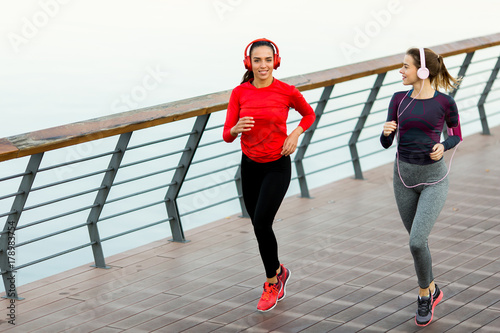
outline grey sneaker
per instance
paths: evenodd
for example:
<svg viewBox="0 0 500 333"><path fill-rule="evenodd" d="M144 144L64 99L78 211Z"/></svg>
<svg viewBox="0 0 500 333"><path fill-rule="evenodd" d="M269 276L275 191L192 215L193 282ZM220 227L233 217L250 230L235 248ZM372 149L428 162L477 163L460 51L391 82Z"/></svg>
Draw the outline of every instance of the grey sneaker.
<svg viewBox="0 0 500 333"><path fill-rule="evenodd" d="M433 318L433 314L435 306L442 300L443 296L443 292L439 289L437 285L434 293L431 296L430 292L428 297L420 297L419 295L417 302L418 306L415 318L416 325L421 326L427 326L431 322Z"/></svg>

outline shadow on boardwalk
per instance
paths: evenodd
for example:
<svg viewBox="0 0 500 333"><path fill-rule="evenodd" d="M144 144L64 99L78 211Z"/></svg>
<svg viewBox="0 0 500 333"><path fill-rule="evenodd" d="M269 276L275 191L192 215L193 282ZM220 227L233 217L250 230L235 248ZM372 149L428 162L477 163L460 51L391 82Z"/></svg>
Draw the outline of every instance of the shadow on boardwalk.
<svg viewBox="0 0 500 333"><path fill-rule="evenodd" d="M19 293L27 299L16 302L16 326L8 324L6 315L1 317L0 332L152 332L240 332L412 332L421 330L414 323L417 286L412 260L408 247L408 236L399 219L392 191L392 163L364 173L366 180L345 179L311 191L314 199L287 198L278 214L275 229L280 246L280 259L293 271L285 299L270 312L263 314L255 310L264 279L263 269L249 220L234 216L188 231L185 236L192 241L184 245L163 240L107 258L110 269L104 270L84 266L19 287ZM425 328L425 332L499 332L500 322L500 127L496 127L492 136L473 135L466 138L454 158L447 202L434 228L429 241L433 256L436 281L444 292L444 301L437 307L433 323ZM1 299L0 313L7 313L8 299Z"/></svg>

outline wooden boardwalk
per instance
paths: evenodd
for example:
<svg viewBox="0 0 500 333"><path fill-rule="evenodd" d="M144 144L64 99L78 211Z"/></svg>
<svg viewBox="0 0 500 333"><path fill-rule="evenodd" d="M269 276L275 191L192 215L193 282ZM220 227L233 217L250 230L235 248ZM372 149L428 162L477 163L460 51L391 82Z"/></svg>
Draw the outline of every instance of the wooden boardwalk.
<svg viewBox="0 0 500 333"><path fill-rule="evenodd" d="M413 323L416 306L417 284L408 244L408 236L399 219L392 190L392 165L388 164L365 173L365 180L346 179L312 190L313 199L287 198L278 214L275 228L280 246L280 258L292 271L286 298L271 311L263 314L255 311L264 280L263 268L249 220L233 216L186 232L187 244L173 243L163 240L107 258L108 270L91 268L87 265L19 287L19 293L26 299L16 302L16 326L6 323L8 299L0 300L0 331L8 332L271 332L414 332L422 330ZM444 300L436 309L432 324L424 332L500 332L500 127L496 127L492 136L472 135L461 144L453 162L448 200L430 236L429 242L433 256L436 281L444 292Z"/></svg>

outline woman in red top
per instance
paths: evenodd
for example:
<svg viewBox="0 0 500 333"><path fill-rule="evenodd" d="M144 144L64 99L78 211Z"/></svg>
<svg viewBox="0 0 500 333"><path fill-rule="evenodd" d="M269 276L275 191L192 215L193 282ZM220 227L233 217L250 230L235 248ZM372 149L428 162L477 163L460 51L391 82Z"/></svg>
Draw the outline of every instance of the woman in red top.
<svg viewBox="0 0 500 333"><path fill-rule="evenodd" d="M271 73L281 64L277 45L266 39L259 39L250 43L245 50L244 64L247 70L240 85L233 90L230 99L222 138L227 142L232 142L241 134L240 138L242 151L241 172L243 196L246 208L250 216L265 269L267 280L264 284L264 291L256 309L260 311L270 311L285 295L285 287L291 272L281 264L278 258L278 246L272 227L273 221L290 183L291 175L291 162L290 155L296 150L299 136L312 125L315 119L314 112L297 88L275 79ZM291 107L298 111L302 116L301 123L287 136L286 121ZM249 56L246 53L250 46Z"/></svg>

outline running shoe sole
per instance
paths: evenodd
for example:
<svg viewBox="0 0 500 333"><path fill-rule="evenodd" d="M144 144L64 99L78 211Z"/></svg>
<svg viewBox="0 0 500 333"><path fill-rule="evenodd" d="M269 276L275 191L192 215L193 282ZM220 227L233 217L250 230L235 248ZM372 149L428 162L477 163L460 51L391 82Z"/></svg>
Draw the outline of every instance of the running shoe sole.
<svg viewBox="0 0 500 333"><path fill-rule="evenodd" d="M282 287L283 291L283 296L280 298L278 298L278 301L280 301L285 298L286 294L286 285L291 276L291 271L290 269L286 269L288 270L288 276L286 280L284 282Z"/></svg>
<svg viewBox="0 0 500 333"><path fill-rule="evenodd" d="M428 325L432 322L433 319L434 309L439 303L442 299L444 295L443 291L441 289L439 295L435 301L433 299L433 303L431 311L431 317L429 321L427 323L423 324L419 324L417 321L416 317L415 316L415 321L416 325L420 327L424 327Z"/></svg>

